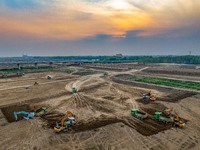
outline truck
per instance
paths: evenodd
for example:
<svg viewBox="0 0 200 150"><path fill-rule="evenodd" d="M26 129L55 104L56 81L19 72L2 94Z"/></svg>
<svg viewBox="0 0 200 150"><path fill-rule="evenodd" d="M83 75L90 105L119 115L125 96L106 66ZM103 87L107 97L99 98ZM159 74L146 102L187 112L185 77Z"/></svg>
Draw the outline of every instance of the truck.
<svg viewBox="0 0 200 150"><path fill-rule="evenodd" d="M137 109L132 109L131 111L131 115L141 120L142 120L148 117L147 113L140 111Z"/></svg>
<svg viewBox="0 0 200 150"><path fill-rule="evenodd" d="M154 115L154 119L167 124L170 123L168 124L172 124L174 121L173 117L164 117L166 116L162 115L162 112L155 112Z"/></svg>

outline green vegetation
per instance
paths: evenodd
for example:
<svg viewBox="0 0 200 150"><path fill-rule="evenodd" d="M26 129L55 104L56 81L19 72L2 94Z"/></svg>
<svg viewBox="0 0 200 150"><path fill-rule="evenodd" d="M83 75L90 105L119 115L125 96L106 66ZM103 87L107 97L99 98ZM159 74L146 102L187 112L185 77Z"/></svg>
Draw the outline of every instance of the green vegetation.
<svg viewBox="0 0 200 150"><path fill-rule="evenodd" d="M59 69L55 68L48 66L41 66L37 68L35 67L21 67L20 71L18 68L3 69L0 69L0 73L4 74L15 73L22 73L37 72L41 72L50 71L57 70Z"/></svg>
<svg viewBox="0 0 200 150"><path fill-rule="evenodd" d="M97 73L97 72L92 70L86 69L80 69L76 72L72 74L77 75L83 75L81 76L87 75L91 75Z"/></svg>
<svg viewBox="0 0 200 150"><path fill-rule="evenodd" d="M64 69L63 71L66 73L70 74L71 73L75 71L72 69Z"/></svg>
<svg viewBox="0 0 200 150"><path fill-rule="evenodd" d="M133 81L141 82L146 83L154 84L158 85L162 85L172 87L186 88L187 89L200 90L200 82L185 81L172 79L161 78L149 77L138 77L129 75L126 75L119 77L122 78L126 80Z"/></svg>
<svg viewBox="0 0 200 150"><path fill-rule="evenodd" d="M57 68L49 66L39 66L38 68L34 67L30 67L32 66L28 67L21 67L20 71L18 68L2 69L0 69L0 74L4 74L15 73L24 73L39 72L54 71L59 71L64 72L69 74L73 72L75 70L68 68Z"/></svg>
<svg viewBox="0 0 200 150"><path fill-rule="evenodd" d="M125 56L121 57L113 56L103 56L99 57L99 60L102 61L133 61L138 62L142 64L149 63L171 63L188 64L200 64L200 56L194 56L186 55L184 56Z"/></svg>
<svg viewBox="0 0 200 150"><path fill-rule="evenodd" d="M24 59L23 61L28 63L31 59L32 62L41 62L45 60L45 61L50 62L51 65L52 63L53 62L96 62L106 63L125 62L138 62L142 64L149 63L170 63L189 64L200 64L200 56L198 55L188 55L176 56L170 55L166 55L164 56L65 56L47 57L29 57L29 59ZM0 63L10 62L10 61L18 63L18 60L22 60L22 58L20 57L15 57L9 58L0 58Z"/></svg>

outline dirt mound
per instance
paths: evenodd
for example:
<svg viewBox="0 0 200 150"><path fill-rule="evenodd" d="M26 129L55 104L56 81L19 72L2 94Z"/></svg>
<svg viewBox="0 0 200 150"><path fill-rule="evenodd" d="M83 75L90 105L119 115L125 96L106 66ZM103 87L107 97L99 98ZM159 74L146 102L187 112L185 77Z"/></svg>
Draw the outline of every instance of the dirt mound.
<svg viewBox="0 0 200 150"><path fill-rule="evenodd" d="M76 125L71 128L75 131L81 132L82 131L90 130L105 126L111 124L119 122L121 122L121 120L116 117L111 117L103 115L102 115L97 118L91 118L87 120L81 120L76 123Z"/></svg>
<svg viewBox="0 0 200 150"><path fill-rule="evenodd" d="M65 114L54 111L49 113L48 112L45 116L41 117L46 120L48 124L47 123L48 127L52 127L51 128L55 126L57 121L58 123L61 119L61 118L65 116Z"/></svg>
<svg viewBox="0 0 200 150"><path fill-rule="evenodd" d="M183 90L179 90L171 88L166 87L162 87L155 85L150 85L148 84L135 82L127 81L119 79L120 76L121 78L121 75L120 75L116 76L112 78L113 81L121 84L130 85L136 87L152 89L157 90L161 92L167 93L169 93L165 95L167 96L161 97L157 97L157 101L162 101L173 102L177 102L188 97L189 97L193 96L197 94L196 92L188 92ZM146 102L142 101L142 98L137 100L139 102L144 103ZM128 76L126 75L122 75L123 76Z"/></svg>
<svg viewBox="0 0 200 150"><path fill-rule="evenodd" d="M175 92L171 93L164 97L158 98L158 100L163 101L172 102L176 102L189 97L196 95L196 93L190 92L176 91L178 92L174 91Z"/></svg>

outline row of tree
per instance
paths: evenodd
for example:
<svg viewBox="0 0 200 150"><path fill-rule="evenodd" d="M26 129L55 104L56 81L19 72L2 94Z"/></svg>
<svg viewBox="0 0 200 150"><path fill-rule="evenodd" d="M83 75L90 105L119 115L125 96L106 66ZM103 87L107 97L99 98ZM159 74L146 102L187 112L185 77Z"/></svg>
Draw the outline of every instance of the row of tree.
<svg viewBox="0 0 200 150"><path fill-rule="evenodd" d="M192 56L189 55L185 56L126 56L122 57L110 56L101 57L100 60L105 61L119 61L128 60L137 62L142 63L171 63L188 64L200 64L200 56Z"/></svg>

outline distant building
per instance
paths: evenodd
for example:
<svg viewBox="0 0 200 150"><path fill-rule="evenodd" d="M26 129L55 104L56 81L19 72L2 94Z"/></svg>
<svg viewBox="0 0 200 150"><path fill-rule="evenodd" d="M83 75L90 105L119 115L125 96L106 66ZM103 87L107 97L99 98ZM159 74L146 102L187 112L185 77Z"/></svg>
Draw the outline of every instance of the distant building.
<svg viewBox="0 0 200 150"><path fill-rule="evenodd" d="M122 57L124 56L120 53L115 55L118 57Z"/></svg>
<svg viewBox="0 0 200 150"><path fill-rule="evenodd" d="M196 69L200 69L200 66L196 66Z"/></svg>
<svg viewBox="0 0 200 150"><path fill-rule="evenodd" d="M30 57L26 54L23 54L22 56L23 58L27 58Z"/></svg>

